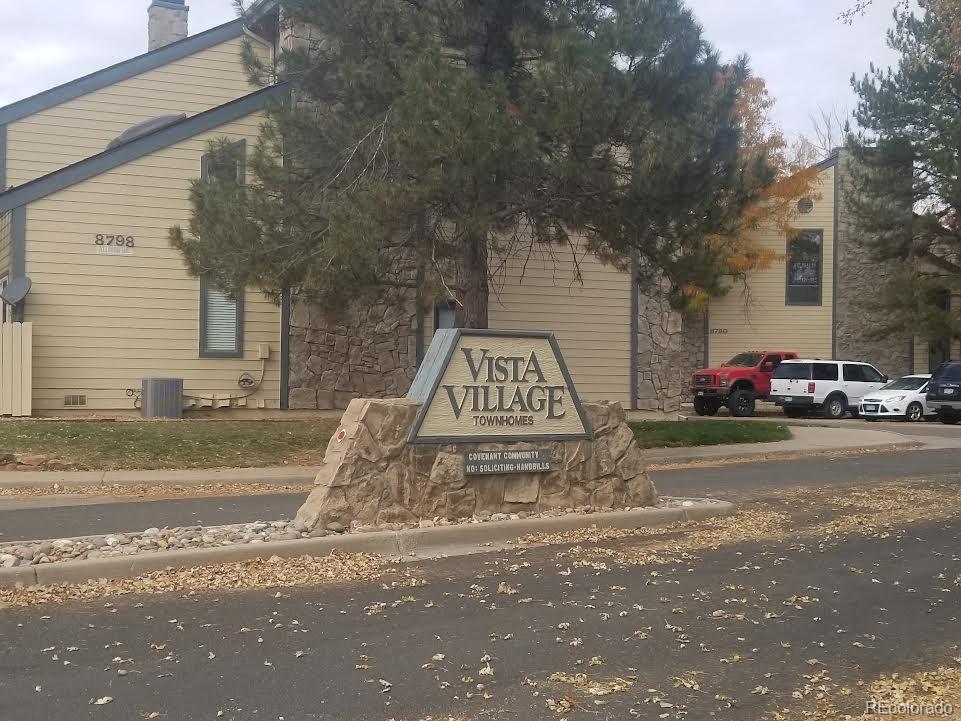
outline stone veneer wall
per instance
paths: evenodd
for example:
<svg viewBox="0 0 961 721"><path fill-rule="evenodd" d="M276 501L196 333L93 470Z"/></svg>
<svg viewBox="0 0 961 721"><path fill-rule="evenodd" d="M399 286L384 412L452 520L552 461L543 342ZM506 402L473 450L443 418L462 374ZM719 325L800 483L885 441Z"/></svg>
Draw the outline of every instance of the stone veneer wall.
<svg viewBox="0 0 961 721"><path fill-rule="evenodd" d="M671 307L666 298L655 296L644 297L639 297L637 361L638 387L637 409L645 411L678 412L687 396L690 376L693 371L706 364L703 328L703 315L698 314L685 318Z"/></svg>
<svg viewBox="0 0 961 721"><path fill-rule="evenodd" d="M344 409L354 397L404 397L416 373L416 303L412 297L408 300L397 299L347 311L342 318L330 319L315 306L295 298L292 303L290 330L289 386L289 408L294 409Z"/></svg>
<svg viewBox="0 0 961 721"><path fill-rule="evenodd" d="M624 410L619 403L582 403L593 430L593 440L512 442L508 439L490 443L408 444L408 437L421 404L405 399L358 399L351 402L341 421L340 431L331 439L311 493L296 515L295 527L302 531L323 528L329 523L370 525L409 524L437 518L460 519L489 516L499 513L534 513L553 509L641 507L657 503L657 492L645 468L643 455L626 420ZM546 472L466 476L464 452L502 449L524 450L548 447L552 458L552 470Z"/></svg>
<svg viewBox="0 0 961 721"><path fill-rule="evenodd" d="M845 201L851 190L848 171L849 163L853 162L849 152L842 150L836 171L840 174L839 203L840 211L836 252L835 321L835 355L836 359L859 360L869 362L891 377L912 372L913 361L910 336L876 338L871 336L870 331L881 327L885 319L883 311L871 307L871 302L896 267L895 262L881 262L873 258L870 251L861 241L856 219Z"/></svg>

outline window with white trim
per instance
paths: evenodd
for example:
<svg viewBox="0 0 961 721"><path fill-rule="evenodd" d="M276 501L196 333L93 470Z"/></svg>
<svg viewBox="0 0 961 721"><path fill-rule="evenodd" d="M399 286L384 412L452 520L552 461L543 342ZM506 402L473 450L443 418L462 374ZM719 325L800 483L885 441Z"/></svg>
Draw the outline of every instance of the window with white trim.
<svg viewBox="0 0 961 721"><path fill-rule="evenodd" d="M243 307L242 296L234 297L217 288L205 279L201 279L200 318L200 357L241 357L243 352L242 330L243 326Z"/></svg>

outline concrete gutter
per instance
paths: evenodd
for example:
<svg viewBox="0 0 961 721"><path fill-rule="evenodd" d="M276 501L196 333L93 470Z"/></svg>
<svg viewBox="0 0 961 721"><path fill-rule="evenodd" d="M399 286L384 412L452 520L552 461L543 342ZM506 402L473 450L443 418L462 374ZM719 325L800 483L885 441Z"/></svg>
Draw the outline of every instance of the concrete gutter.
<svg viewBox="0 0 961 721"><path fill-rule="evenodd" d="M444 526L430 528L343 534L319 538L172 551L34 565L0 570L0 587L79 583L96 579L132 578L146 573L172 568L184 568L272 557L327 556L333 551L374 553L391 558L415 556L421 558L464 555L490 551L531 533L554 533L589 527L632 529L663 526L678 522L695 521L735 514L735 506L728 502L707 499L663 498L677 503L690 502L687 506L656 507L627 511L619 511Z"/></svg>

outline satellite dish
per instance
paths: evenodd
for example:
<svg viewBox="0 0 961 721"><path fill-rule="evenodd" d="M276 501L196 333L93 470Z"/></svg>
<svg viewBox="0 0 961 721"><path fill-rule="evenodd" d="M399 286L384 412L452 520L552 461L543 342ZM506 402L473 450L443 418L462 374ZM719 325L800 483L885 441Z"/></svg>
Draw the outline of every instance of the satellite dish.
<svg viewBox="0 0 961 721"><path fill-rule="evenodd" d="M29 277L24 276L16 278L9 282L5 288L0 293L0 298L6 303L13 306L22 302L30 290L32 283Z"/></svg>

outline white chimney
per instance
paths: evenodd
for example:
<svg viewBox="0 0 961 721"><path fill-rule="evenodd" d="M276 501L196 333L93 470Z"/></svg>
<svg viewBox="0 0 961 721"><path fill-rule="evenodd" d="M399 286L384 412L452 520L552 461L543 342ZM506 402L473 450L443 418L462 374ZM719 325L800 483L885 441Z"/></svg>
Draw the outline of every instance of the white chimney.
<svg viewBox="0 0 961 721"><path fill-rule="evenodd" d="M148 51L152 51L169 44L187 37L188 33L188 14L189 8L185 4L185 0L153 0L148 9Z"/></svg>

